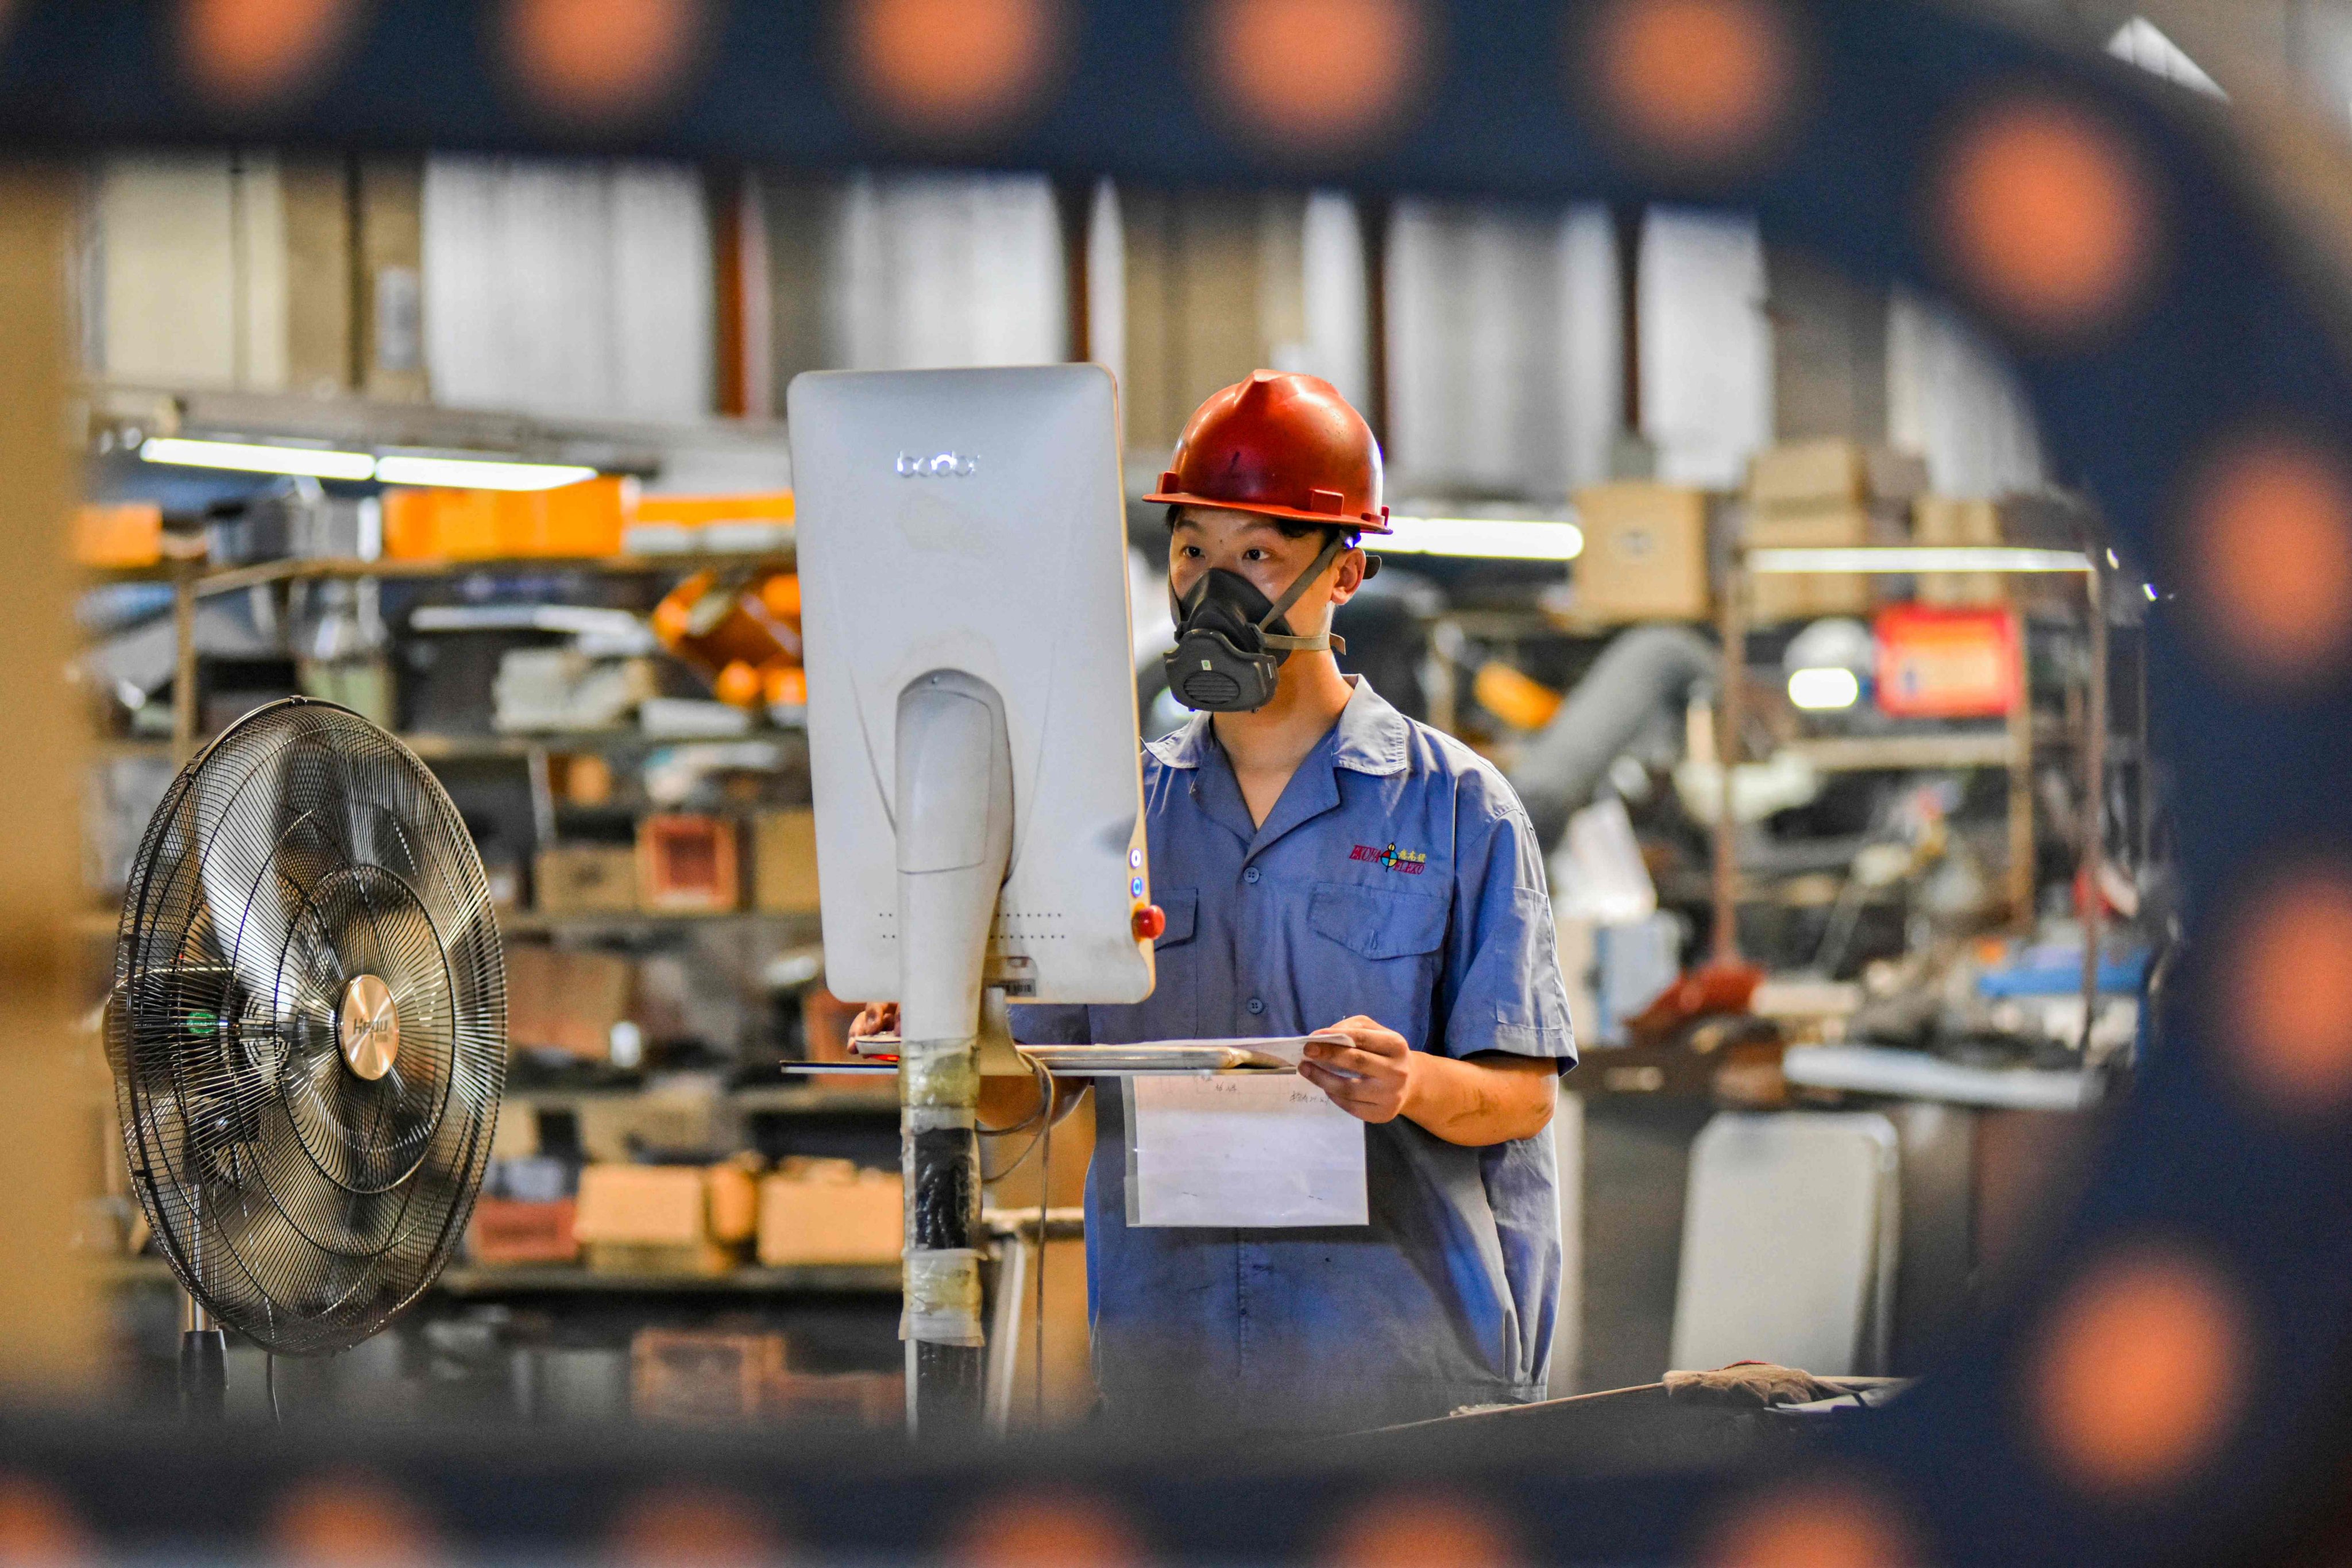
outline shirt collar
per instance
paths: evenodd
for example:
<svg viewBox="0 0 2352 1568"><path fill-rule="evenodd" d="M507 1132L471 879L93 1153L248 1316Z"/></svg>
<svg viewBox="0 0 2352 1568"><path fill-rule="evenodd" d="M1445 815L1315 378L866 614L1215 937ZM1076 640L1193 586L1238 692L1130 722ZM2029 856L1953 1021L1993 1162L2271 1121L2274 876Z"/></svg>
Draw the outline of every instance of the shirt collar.
<svg viewBox="0 0 2352 1568"><path fill-rule="evenodd" d="M1390 776L1405 771L1408 726L1403 717L1360 675L1348 675L1352 692L1329 737L1331 765L1371 776ZM1209 713L1196 713L1184 726L1149 744L1148 749L1166 766L1181 769L1202 767L1207 748L1214 743Z"/></svg>

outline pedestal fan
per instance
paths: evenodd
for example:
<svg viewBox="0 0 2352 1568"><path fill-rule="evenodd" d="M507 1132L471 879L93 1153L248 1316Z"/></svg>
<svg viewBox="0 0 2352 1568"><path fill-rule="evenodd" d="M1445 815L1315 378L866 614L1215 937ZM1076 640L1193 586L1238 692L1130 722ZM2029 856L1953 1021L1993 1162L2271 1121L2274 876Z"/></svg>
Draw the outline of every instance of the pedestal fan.
<svg viewBox="0 0 2352 1568"><path fill-rule="evenodd" d="M451 800L417 756L376 725L336 705L294 697L253 710L209 744L177 775L151 822L131 870L105 1029L130 1175L163 1255L188 1294L180 1372L184 1409L216 1415L225 1392L225 1325L274 1353L319 1354L349 1348L383 1328L430 1284L458 1244L487 1165L505 1070L505 980L500 942L482 863Z"/></svg>

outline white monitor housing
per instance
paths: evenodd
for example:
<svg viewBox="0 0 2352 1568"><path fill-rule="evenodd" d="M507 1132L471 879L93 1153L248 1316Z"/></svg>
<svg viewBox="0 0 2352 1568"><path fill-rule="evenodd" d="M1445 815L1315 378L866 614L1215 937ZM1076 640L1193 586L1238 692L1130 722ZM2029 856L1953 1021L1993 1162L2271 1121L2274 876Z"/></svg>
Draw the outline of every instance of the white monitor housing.
<svg viewBox="0 0 2352 1568"><path fill-rule="evenodd" d="M919 1038L915 988L958 1015L975 975L961 973L971 919L953 909L985 898L984 983L1034 1001L1116 1004L1142 1000L1154 985L1151 943L1138 937L1136 917L1149 903L1115 384L1099 366L1063 367L802 374L788 390L809 693L808 717L828 988L845 998L907 1003L906 1033Z"/></svg>

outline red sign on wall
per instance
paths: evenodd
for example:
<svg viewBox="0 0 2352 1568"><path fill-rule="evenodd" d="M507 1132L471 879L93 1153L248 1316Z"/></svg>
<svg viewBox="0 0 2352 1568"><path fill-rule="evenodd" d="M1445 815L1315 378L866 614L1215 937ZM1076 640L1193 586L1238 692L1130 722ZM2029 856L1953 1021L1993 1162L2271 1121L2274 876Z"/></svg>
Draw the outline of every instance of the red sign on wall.
<svg viewBox="0 0 2352 1568"><path fill-rule="evenodd" d="M1889 716L1947 719L2000 717L2010 712L2020 686L2020 644L2014 615L2008 608L1899 605L1882 611L1876 618L1876 700Z"/></svg>

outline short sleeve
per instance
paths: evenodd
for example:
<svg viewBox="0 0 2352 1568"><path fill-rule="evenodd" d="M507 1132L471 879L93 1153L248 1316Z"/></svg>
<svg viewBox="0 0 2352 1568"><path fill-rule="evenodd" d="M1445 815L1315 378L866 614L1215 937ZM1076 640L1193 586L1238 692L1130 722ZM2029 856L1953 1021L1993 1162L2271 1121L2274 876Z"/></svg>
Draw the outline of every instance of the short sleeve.
<svg viewBox="0 0 2352 1568"><path fill-rule="evenodd" d="M1008 1010L1013 1038L1021 1045L1092 1044L1088 1010L1084 1005L1013 1005Z"/></svg>
<svg viewBox="0 0 2352 1568"><path fill-rule="evenodd" d="M1573 1067L1576 1052L1540 848L1529 820L1500 777L1484 771L1465 775L1456 810L1454 916L1448 932L1445 973L1438 1000L1444 1019L1442 1053L1457 1058L1489 1051L1554 1059Z"/></svg>

